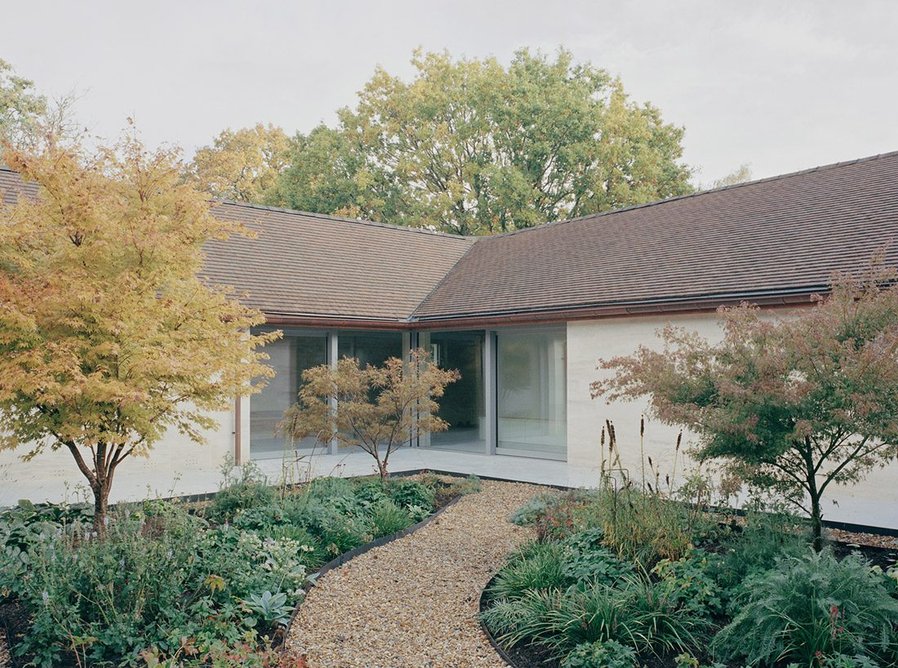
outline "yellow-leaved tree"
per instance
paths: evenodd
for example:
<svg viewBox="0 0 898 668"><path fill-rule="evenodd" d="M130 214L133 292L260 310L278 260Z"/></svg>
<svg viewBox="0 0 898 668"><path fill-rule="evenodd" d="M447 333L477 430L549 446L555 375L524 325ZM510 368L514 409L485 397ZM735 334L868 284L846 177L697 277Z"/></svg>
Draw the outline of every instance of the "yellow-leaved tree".
<svg viewBox="0 0 898 668"><path fill-rule="evenodd" d="M218 198L245 202L260 203L269 200L280 173L289 164L291 141L282 129L271 124L265 125L260 123L252 127L235 130L227 129L216 136L211 146L199 148L186 171L187 177L199 188Z"/></svg>
<svg viewBox="0 0 898 668"><path fill-rule="evenodd" d="M5 160L27 181L37 185L37 195L8 200L0 212L0 449L26 448L25 461L47 450L67 449L89 484L95 499L94 528L103 535L110 490L117 467L130 456L146 457L166 431L173 428L189 442L202 443L202 431L216 426L209 412L226 409L233 397L254 391L251 380L272 375L258 347L272 337L251 335L250 328L264 320L259 312L242 306L228 288L208 284L199 276L205 242L247 232L242 226L220 221L211 215L208 196L181 182L176 150L148 151L132 133L119 144L89 157L81 149L51 145L30 154L6 145Z"/></svg>

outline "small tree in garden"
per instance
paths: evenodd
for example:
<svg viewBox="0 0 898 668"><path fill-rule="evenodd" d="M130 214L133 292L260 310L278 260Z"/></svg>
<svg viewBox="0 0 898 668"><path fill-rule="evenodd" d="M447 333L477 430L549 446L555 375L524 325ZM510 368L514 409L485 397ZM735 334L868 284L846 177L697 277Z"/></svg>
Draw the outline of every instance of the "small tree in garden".
<svg viewBox="0 0 898 668"><path fill-rule="evenodd" d="M0 448L27 447L26 461L49 449L67 448L94 494L96 532L103 534L110 490L118 465L131 456L147 456L166 430L173 427L190 441L203 442L202 430L217 426L208 412L227 408L232 397L252 391L250 379L271 375L256 347L273 337L248 335L249 328L264 320L259 312L244 307L225 289L209 285L199 277L204 242L244 231L241 226L214 219L206 196L181 183L176 152L150 153L133 137L91 159L73 149L50 146L40 153L28 154L7 146L4 159L39 189L36 198L21 197L0 212Z"/></svg>
<svg viewBox="0 0 898 668"><path fill-rule="evenodd" d="M669 326L660 333L665 345L660 352L641 346L633 355L601 361L599 366L616 374L592 384L593 397L603 396L613 400L650 396L651 410L664 422L685 426L700 434L699 459L721 458L732 471L751 483L778 493L811 517L815 549L822 548L822 499L831 485L858 482L875 467L887 465L898 457L898 290L893 273L876 269L863 279L836 278L830 296L818 298L814 306L793 318L771 321L750 305L720 311L724 327L724 340L714 345L696 334Z"/></svg>
<svg viewBox="0 0 898 668"><path fill-rule="evenodd" d="M430 360L426 352L419 349L410 352L408 359L390 358L380 367L369 365L362 367L356 358L339 359L335 369L323 364L303 372L303 385L299 393L299 402L287 410L280 427L283 432L296 438L314 436L324 444L334 438L344 445L358 447L375 459L380 478L387 478L389 457L394 450L418 435L446 430L449 424L436 416L438 405L436 400L442 396L446 385L460 378L456 370L442 370ZM336 411L331 403L334 398L337 403Z"/></svg>

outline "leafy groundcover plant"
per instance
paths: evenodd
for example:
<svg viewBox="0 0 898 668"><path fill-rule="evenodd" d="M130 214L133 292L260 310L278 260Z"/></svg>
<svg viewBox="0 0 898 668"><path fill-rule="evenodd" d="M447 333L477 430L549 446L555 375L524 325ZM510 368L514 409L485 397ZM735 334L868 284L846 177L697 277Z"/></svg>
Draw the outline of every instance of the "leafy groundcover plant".
<svg viewBox="0 0 898 668"><path fill-rule="evenodd" d="M42 667L65 665L92 666L176 665L181 666L276 666L281 657L270 649L282 639L284 626L302 596L307 574L338 554L404 528L434 512L438 492L444 499L451 484L434 479L373 480L317 479L295 490L277 490L251 469L247 469L206 505L153 501L119 506L109 516L105 538L95 536L90 510L76 507L22 505L0 512L0 604L21 606L30 618L11 648L18 659Z"/></svg>
<svg viewBox="0 0 898 668"><path fill-rule="evenodd" d="M539 538L515 552L485 591L482 618L498 642L532 663L563 668L596 668L640 666L815 667L885 667L898 665L898 587L893 579L855 554L839 560L830 549L815 554L812 534L792 516L753 512L737 523L709 512L697 513L692 505L626 486L622 489L572 493L540 498L512 515L514 522L536 525Z"/></svg>

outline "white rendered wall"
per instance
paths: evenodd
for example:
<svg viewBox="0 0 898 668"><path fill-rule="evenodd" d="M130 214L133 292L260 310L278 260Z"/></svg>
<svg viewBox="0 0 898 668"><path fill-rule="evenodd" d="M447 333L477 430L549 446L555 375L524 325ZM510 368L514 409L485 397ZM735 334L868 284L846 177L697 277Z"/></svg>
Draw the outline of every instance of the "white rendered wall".
<svg viewBox="0 0 898 668"><path fill-rule="evenodd" d="M574 467L591 469L598 466L600 449L599 441L601 428L607 418L614 423L622 456L622 463L633 479L640 479L639 418L647 409L647 401L609 403L602 399L590 399L589 384L607 372L597 370L597 359L631 354L639 344L660 348L656 332L669 322L685 327L713 340L719 340L722 335L716 316L712 314L693 315L626 317L569 323L567 328L568 382L568 464ZM898 461L886 468L874 471L860 484L851 488L834 487L827 491L824 509L826 519L898 529ZM645 453L651 458L663 477L672 473L677 429L646 418ZM682 457L677 464L677 480L682 481L684 464ZM684 446L695 440L684 434ZM786 314L778 312L776 318Z"/></svg>
<svg viewBox="0 0 898 668"><path fill-rule="evenodd" d="M207 444L197 445L175 432L169 432L153 449L148 458L129 457L120 464L114 477L110 501L134 500L210 492L218 489L221 476L220 469L227 456L233 456L235 419L234 410L214 414L220 428L206 432ZM64 448L54 452L47 449L28 463L20 460L28 450L24 447L13 451L0 451L0 506L11 505L24 498L35 502L80 501L86 492L91 499L86 479L81 475L70 452ZM244 447L248 447L248 399L242 402L242 426ZM246 450L243 457L248 458Z"/></svg>

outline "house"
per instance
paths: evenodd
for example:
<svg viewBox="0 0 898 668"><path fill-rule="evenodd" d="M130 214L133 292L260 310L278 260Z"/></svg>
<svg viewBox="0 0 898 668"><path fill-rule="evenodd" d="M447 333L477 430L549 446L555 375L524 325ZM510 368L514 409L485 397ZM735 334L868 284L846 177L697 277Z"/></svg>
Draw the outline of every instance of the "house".
<svg viewBox="0 0 898 668"><path fill-rule="evenodd" d="M826 290L832 272L857 270L898 235L898 154L894 152L491 237L472 238L232 202L216 204L215 216L245 222L258 236L209 243L204 273L212 281L235 286L285 337L267 348L277 375L259 395L236 401L234 410L218 416L221 427L206 448L184 445L173 435L163 440L142 470L179 472L182 477L208 480L227 453L244 460L282 459L286 443L274 434L274 426L295 396L302 370L349 355L374 364L418 345L431 351L441 366L459 369L463 379L447 388L440 410L450 429L421 439L413 447L484 455L565 461L570 468L595 469L599 459L599 432L606 418L615 422L626 468L637 470L640 403L608 404L590 399L589 384L598 377L596 359L631 353L637 344L653 345L656 330L671 321L712 337L719 336L716 308L750 301L779 316L810 306L813 295ZM839 504L826 512L829 518L898 528L898 466L874 472L863 485L833 493ZM0 504L24 496L58 496L66 481L77 482L77 473L62 452L44 456L24 467L11 453L0 453ZM649 422L645 448L662 475L674 469L674 429ZM0 171L0 189L11 192L24 187L13 172ZM887 263L898 265L898 246L887 246ZM308 441L291 445L303 452L317 445Z"/></svg>

